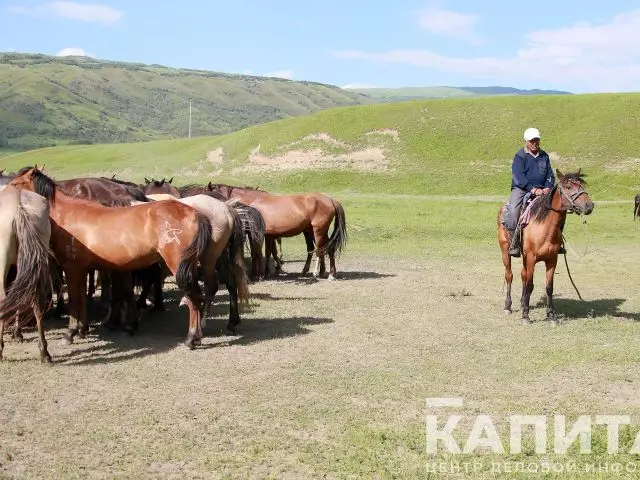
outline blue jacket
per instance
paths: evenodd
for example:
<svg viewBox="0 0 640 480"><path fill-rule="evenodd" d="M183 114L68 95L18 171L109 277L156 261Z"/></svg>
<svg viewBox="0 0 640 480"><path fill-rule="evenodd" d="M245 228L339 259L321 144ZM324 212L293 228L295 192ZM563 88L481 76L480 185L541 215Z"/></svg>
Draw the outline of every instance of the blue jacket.
<svg viewBox="0 0 640 480"><path fill-rule="evenodd" d="M517 187L528 192L535 188L552 188L555 183L555 177L551 166L549 157L547 153L540 149L538 151L538 156L536 157L525 151L524 146L515 154L512 165L512 180L511 189Z"/></svg>

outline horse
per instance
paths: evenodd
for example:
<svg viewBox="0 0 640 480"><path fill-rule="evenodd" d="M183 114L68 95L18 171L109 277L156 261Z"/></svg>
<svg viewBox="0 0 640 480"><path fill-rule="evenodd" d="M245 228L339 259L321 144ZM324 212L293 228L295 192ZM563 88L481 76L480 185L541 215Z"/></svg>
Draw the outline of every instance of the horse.
<svg viewBox="0 0 640 480"><path fill-rule="evenodd" d="M306 274L309 270L313 253L316 253L316 264L313 274L315 278L324 273L326 269L323 255L328 254L330 262L329 280L334 280L336 275L335 258L345 246L347 241L346 219L344 210L340 202L320 193L309 193L286 195L273 195L263 191L209 182L207 188L216 191L229 198L234 198L259 210L265 221L265 258L268 260L277 237L291 237L304 233L307 249L307 258L301 274ZM335 220L334 227L330 237L328 232L331 224Z"/></svg>
<svg viewBox="0 0 640 480"><path fill-rule="evenodd" d="M243 240L243 225L241 219L241 214L228 204L206 195L198 195L178 199L169 194L148 194L148 198L155 201L171 201L189 205L208 218L212 226L212 237L217 244L227 248L226 258L221 256L222 250L215 252L219 260L215 269L221 277L222 282L226 284L229 295L230 308L227 328L235 334L235 328L240 322L238 299L244 300L248 298L248 284L242 251ZM214 277L205 277L205 303L202 316L204 325L207 312L218 289L218 280Z"/></svg>
<svg viewBox="0 0 640 480"><path fill-rule="evenodd" d="M547 319L554 325L558 324L553 305L553 284L558 255L562 242L561 226L565 223L567 213L576 213L582 215L591 215L595 205L584 188L586 183L581 172L563 174L556 168L557 184L545 194L533 200L530 209L530 222L522 229L522 255L523 267L521 273L523 287L521 300L522 312L521 324L529 324L530 297L534 287L533 282L535 264L544 260L546 268L546 307ZM506 314L511 314L511 287L513 276L511 268L511 258L508 253L509 247L509 235L501 220L505 205L499 208L497 221L498 229L498 241L501 249L507 289L504 310Z"/></svg>
<svg viewBox="0 0 640 480"><path fill-rule="evenodd" d="M260 212L256 209L237 200L232 200L234 208L240 212L245 233L248 240L251 259L251 271L249 275L251 280L258 281L264 277L264 265L265 259L262 253L262 245L265 241L265 227L264 220ZM181 197L185 198L197 195L206 195L224 202L231 200L218 192L210 190L209 186L204 186L193 184L189 184L184 186L178 187L178 191Z"/></svg>
<svg viewBox="0 0 640 480"><path fill-rule="evenodd" d="M53 253L49 246L51 231L48 200L35 193L22 190L7 185L1 187L0 196L0 361L4 346L3 336L5 323L16 319L16 332L19 332L20 322L34 316L37 324L41 362L51 362L43 327L43 316L46 311L53 288L51 272ZM12 264L17 267L16 277L9 288L5 288L8 273Z"/></svg>
<svg viewBox="0 0 640 480"><path fill-rule="evenodd" d="M144 177L145 185L140 185L145 195L150 194L166 193L174 196L180 199L181 195L177 188L172 185L173 177L168 180L164 178L161 180L157 180L153 179L150 180Z"/></svg>
<svg viewBox="0 0 640 480"><path fill-rule="evenodd" d="M182 303L189 308L189 328L185 345L192 349L201 342L202 335L201 320L201 294L198 282L200 269L206 277L214 274L217 259L213 254L219 248L212 239L212 228L209 220L190 206L177 202L148 202L134 206L119 208L110 208L87 200L71 197L58 188L55 182L36 167L31 167L12 180L10 184L18 188L34 191L49 200L51 224L51 246L65 274L69 287L70 312L68 330L64 337L68 343L72 343L76 335L83 339L89 331L86 315L86 274L90 268L125 271L131 271L150 266L162 259L176 278L176 283L184 294Z"/></svg>
<svg viewBox="0 0 640 480"><path fill-rule="evenodd" d="M636 217L640 217L640 193L635 196L634 207L634 222L636 218Z"/></svg>

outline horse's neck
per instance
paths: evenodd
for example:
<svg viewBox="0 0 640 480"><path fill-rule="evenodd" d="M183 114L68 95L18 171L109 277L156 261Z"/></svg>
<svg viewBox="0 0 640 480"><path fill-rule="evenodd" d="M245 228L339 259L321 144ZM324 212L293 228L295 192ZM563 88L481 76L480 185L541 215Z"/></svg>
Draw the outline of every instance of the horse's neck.
<svg viewBox="0 0 640 480"><path fill-rule="evenodd" d="M548 227L549 230L554 229L559 229L562 222L566 217L566 211L564 209L561 197L560 190L556 188L551 199L551 208L547 215L545 223Z"/></svg>

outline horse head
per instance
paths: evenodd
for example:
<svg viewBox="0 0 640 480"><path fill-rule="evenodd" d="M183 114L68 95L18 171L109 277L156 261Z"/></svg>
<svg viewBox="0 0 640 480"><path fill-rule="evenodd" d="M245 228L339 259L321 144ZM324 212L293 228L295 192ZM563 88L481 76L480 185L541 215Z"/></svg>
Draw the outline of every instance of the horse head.
<svg viewBox="0 0 640 480"><path fill-rule="evenodd" d="M577 172L564 174L556 168L556 173L558 181L557 185L557 189L561 199L563 208L569 213L574 213L587 215L591 214L594 208L594 203L590 198L584 187L586 183L584 179L584 175L579 168Z"/></svg>
<svg viewBox="0 0 640 480"><path fill-rule="evenodd" d="M19 170L16 176L9 184L17 188L18 188L35 192L49 200L54 200L56 186L53 180L42 172L44 165L39 169L36 164L34 167L28 166Z"/></svg>

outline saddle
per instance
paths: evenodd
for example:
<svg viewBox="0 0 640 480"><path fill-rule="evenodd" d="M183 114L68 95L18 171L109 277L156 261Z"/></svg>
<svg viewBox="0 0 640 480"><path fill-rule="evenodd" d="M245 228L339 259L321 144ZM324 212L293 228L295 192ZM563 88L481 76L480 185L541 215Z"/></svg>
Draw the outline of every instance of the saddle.
<svg viewBox="0 0 640 480"><path fill-rule="evenodd" d="M517 228L520 229L524 228L529 222L531 214L531 208L535 202L542 197L536 197L532 198L530 193L527 193L523 199L523 203L517 225ZM509 211L509 202L507 201L504 206L501 217L501 223L506 229L507 223L507 219Z"/></svg>

